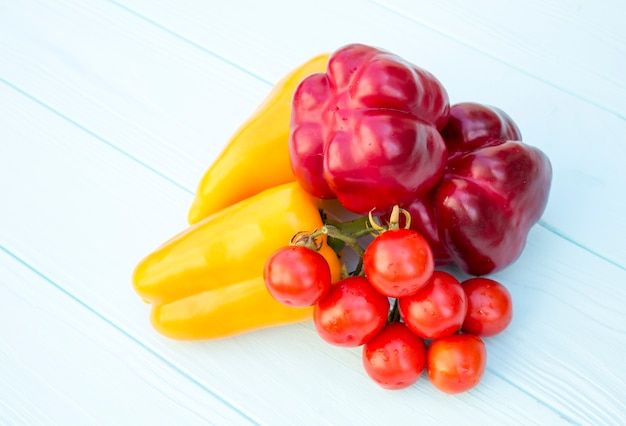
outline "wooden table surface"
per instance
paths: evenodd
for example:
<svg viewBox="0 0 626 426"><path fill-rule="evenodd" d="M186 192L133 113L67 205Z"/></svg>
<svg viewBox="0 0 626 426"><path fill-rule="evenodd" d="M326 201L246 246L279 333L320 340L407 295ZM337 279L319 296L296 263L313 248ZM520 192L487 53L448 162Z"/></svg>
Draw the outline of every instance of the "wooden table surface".
<svg viewBox="0 0 626 426"><path fill-rule="evenodd" d="M626 20L626 3L617 0L503 1L320 0L314 3L278 1L194 1L2 0L0 12L0 425L156 424L397 424L402 421L418 424L626 424ZM335 348L320 341L311 322L259 331L221 340L194 343L169 340L154 332L148 321L149 307L134 293L130 277L136 263L159 244L187 226L186 214L198 181L237 127L247 118L281 76L305 59L355 41L391 50L438 76L454 102L473 101L499 106L517 121L525 141L542 149L552 160L554 175L549 204L540 222L533 227L520 260L494 276L509 288L515 303L515 319L506 333L487 339L488 369L479 387L454 397L440 393L425 378L406 390L391 392L378 387L363 372L359 349Z"/></svg>

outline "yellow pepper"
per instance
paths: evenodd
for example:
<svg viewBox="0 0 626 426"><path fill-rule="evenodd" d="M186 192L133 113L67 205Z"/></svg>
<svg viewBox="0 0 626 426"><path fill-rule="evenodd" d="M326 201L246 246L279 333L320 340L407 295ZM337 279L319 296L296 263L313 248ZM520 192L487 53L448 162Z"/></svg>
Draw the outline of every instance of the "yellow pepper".
<svg viewBox="0 0 626 426"><path fill-rule="evenodd" d="M133 282L136 292L147 302L152 304L151 321L156 330L169 338L185 340L221 338L261 328L304 321L311 318L313 308L296 308L284 306L272 298L264 285L263 272L265 262L274 251L288 244L291 237L298 231L312 231L323 226L319 211L321 201L308 194L297 183L293 182L269 189L208 216L167 241L142 260L134 269ZM338 257L322 237L323 246L320 252L328 261L334 282L340 280L341 266Z"/></svg>
<svg viewBox="0 0 626 426"><path fill-rule="evenodd" d="M198 185L194 199L188 213L188 222L192 224L217 211L269 188L295 180L289 160L288 143L292 96L297 86L303 78L313 73L324 71L329 54L321 54L309 60L292 71L279 81L256 110L242 125L231 138L220 155L205 173Z"/></svg>

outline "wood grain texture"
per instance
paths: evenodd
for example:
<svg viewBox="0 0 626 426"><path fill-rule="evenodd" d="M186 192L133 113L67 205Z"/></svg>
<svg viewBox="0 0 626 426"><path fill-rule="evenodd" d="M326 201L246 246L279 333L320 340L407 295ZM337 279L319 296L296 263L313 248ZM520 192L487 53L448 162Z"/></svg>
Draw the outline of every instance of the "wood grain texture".
<svg viewBox="0 0 626 426"><path fill-rule="evenodd" d="M218 398L205 398L207 390L146 348L139 344L88 307L75 300L52 282L2 249L0 253L0 295L3 301L3 313L0 317L0 330L3 342L0 358L3 373L0 377L0 418L3 424L115 424L122 421L137 424L206 424L211 422L225 424L251 424L250 418Z"/></svg>
<svg viewBox="0 0 626 426"><path fill-rule="evenodd" d="M544 82L621 118L626 118L626 88L622 74L626 61L626 40L623 28L626 13L620 1L584 2L575 0L527 1L515 0L504 3L482 0L470 3L454 0L435 2L400 0L395 1L377 0L376 3L446 36L456 40L517 70Z"/></svg>
<svg viewBox="0 0 626 426"><path fill-rule="evenodd" d="M623 424L626 420L626 254L623 188L626 126L622 75L626 34L619 24L626 8L617 2L512 2L498 6L486 1L470 7L462 2L348 1L286 7L278 1L191 2L79 1L38 2L27 0L0 4L0 299L0 424L156 423L271 424L378 424L417 418L425 424ZM330 347L319 339L310 323L266 330L219 341L195 343L172 342L157 335L148 324L148 309L131 290L130 275L137 260L182 228L198 178L234 131L283 73L310 56L357 40L390 49L429 69L443 81L453 101L474 100L500 106L517 120L526 141L548 152L555 171L550 203L540 224L532 229L524 255L511 267L494 275L509 287L515 301L515 317L509 331L487 341L489 358L486 379L473 391L453 397L440 395L425 379L403 392L390 392L377 388L362 371L359 351Z"/></svg>
<svg viewBox="0 0 626 426"><path fill-rule="evenodd" d="M227 139L254 108L275 81L303 59L354 40L380 45L399 53L435 73L448 88L452 102L477 101L501 107L516 119L526 141L548 152L554 166L553 196L541 224L626 268L626 244L611 237L616 233L626 235L626 221L620 220L621 202L615 195L626 178L626 172L620 163L626 151L618 136L626 131L626 121L542 78L542 67L534 73L518 71L503 61L375 4L362 3L361 13L352 16L353 2L341 3L328 26L342 28L338 39L327 33L319 34L312 47L307 39L313 28L290 32L291 21L270 16L273 30L260 32L256 39L266 38L256 51L234 43L219 30L224 27L236 33L245 32L245 18L257 7L242 1L243 16L229 9L222 14L208 8L191 15L185 10L195 10L192 5L149 7L145 3L125 5L105 3L96 8L70 1L46 7L18 8L8 28L15 31L11 38L18 41L4 48L11 63L4 71L12 84L101 137L116 148L166 176L185 189L192 191L209 161L217 155ZM296 53L277 43L276 28L281 28L301 45ZM73 38L55 29L72 26L70 19L79 20L87 29L82 38ZM37 20L38 30L22 42L20 20ZM307 25L324 20L325 11L333 8L329 5L310 11ZM580 85L597 91L608 90L601 79L582 79ZM603 59L618 55L611 46L599 45L594 54ZM66 54L67 60L49 60L49 45ZM626 68L626 60L617 56L614 66L606 71L615 74ZM115 16L116 27L111 29L104 17ZM595 217L594 226L579 226L590 216ZM257 66L253 55L262 55L262 65ZM122 86L116 91L105 90L114 83ZM157 48L152 40L159 35L163 40ZM378 31L368 31L376 18ZM602 149L594 148L594 141L601 141ZM75 69L89 69L90 73L77 73ZM212 117L221 117L217 125ZM109 83L96 85L94 80ZM395 32L400 27L403 37ZM45 62L45 69L36 65Z"/></svg>

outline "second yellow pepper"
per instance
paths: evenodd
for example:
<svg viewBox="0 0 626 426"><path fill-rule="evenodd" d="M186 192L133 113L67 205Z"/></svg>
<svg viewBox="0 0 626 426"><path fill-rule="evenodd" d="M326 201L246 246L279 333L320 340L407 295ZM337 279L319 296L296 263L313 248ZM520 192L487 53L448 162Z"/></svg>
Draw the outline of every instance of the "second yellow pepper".
<svg viewBox="0 0 626 426"><path fill-rule="evenodd" d="M147 302L152 304L151 322L160 333L175 339L209 339L233 335L260 328L303 321L311 318L312 308L294 308L285 306L274 300L265 287L263 273L265 262L275 250L288 244L294 232L319 230L323 225L319 212L320 201L307 193L296 183L288 183L262 192L203 219L167 241L143 259L135 268L133 282L136 292ZM324 242L321 253L329 263L334 282L340 279L341 265L336 253Z"/></svg>

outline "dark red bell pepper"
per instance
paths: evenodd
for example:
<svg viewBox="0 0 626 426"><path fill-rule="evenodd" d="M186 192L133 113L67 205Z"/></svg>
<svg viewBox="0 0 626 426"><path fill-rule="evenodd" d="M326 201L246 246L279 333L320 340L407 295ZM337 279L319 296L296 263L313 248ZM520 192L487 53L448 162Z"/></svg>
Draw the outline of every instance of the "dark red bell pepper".
<svg viewBox="0 0 626 426"><path fill-rule="evenodd" d="M447 122L449 107L448 95L442 85L433 75L389 52L361 44L351 44L337 50L331 56L325 73L312 74L301 82L293 96L289 147L292 169L301 186L313 195L323 198L337 198L346 209L363 215L373 209L379 214L389 210L396 204L404 204L422 196L432 189L442 175L447 154L443 139L439 132Z"/></svg>
<svg viewBox="0 0 626 426"><path fill-rule="evenodd" d="M523 250L529 230L539 219L547 204L553 170L548 158L541 150L521 142L521 134L512 119L499 109L474 103L462 103L451 107L449 119L442 132L449 151L449 156L442 179L428 195L405 206L412 216L411 227L424 235L431 243L437 264L442 264L452 261L465 271L473 275L483 275L502 269L516 260Z"/></svg>

